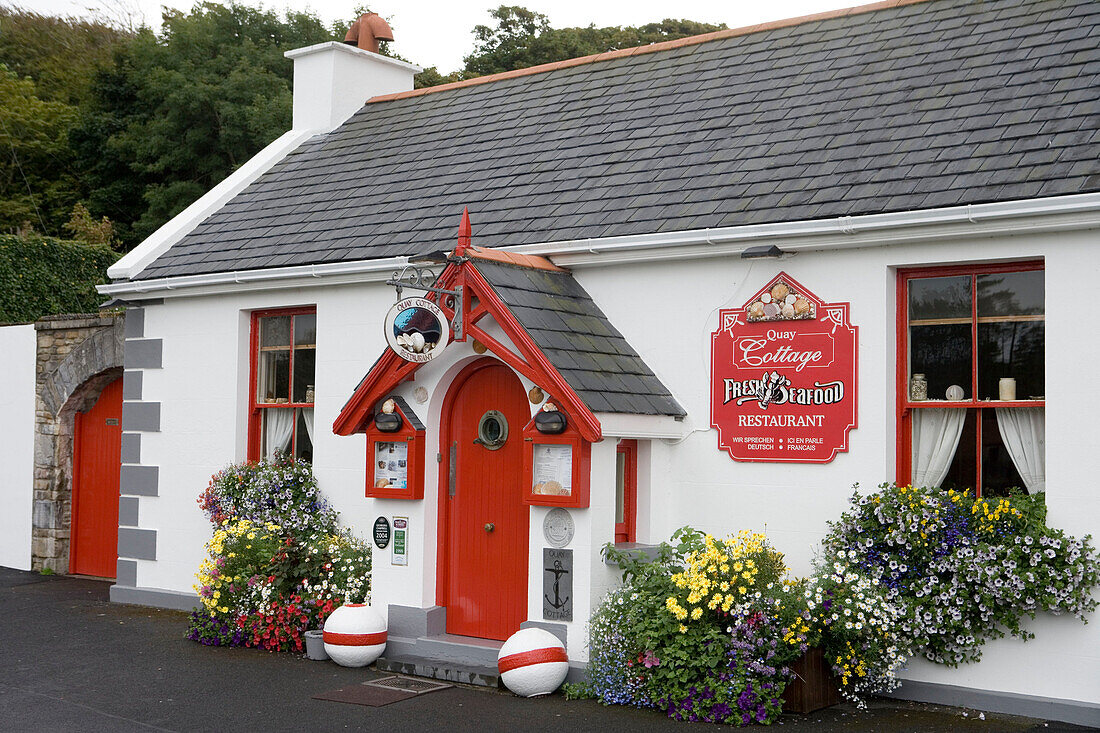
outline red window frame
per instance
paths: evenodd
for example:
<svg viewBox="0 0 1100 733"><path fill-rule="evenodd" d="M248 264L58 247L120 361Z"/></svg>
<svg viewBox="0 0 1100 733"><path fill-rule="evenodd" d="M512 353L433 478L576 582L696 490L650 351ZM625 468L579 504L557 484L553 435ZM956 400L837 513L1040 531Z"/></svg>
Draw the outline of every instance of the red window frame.
<svg viewBox="0 0 1100 733"><path fill-rule="evenodd" d="M247 459L253 461L261 459L261 441L262 410L269 409L313 408L315 403L281 403L276 406L257 401L257 391L259 343L259 327L260 319L268 317L306 315L316 315L316 306L296 307L252 311L250 319L250 353L249 404ZM288 400L293 398L294 352L294 322L291 318L290 343ZM290 455L296 455L297 441L297 422L295 422L290 451Z"/></svg>
<svg viewBox="0 0 1100 733"><path fill-rule="evenodd" d="M897 271L896 308L897 342L897 415L896 480L899 485L909 485L912 476L911 419L912 410L935 408L963 408L975 410L976 446L974 489L976 496L982 496L982 411L1003 407L1045 407L1045 400L999 401L980 401L975 387L978 383L978 327L976 278L980 275L1013 272L1045 270L1045 263L1041 260L1019 262L914 268L902 268ZM909 345L908 284L910 280L923 278L961 276L971 276L971 384L968 390L971 398L960 401L910 402L909 397Z"/></svg>
<svg viewBox="0 0 1100 733"><path fill-rule="evenodd" d="M620 455L624 456L623 475L623 521L615 523L615 543L636 542L637 486L637 441L632 439L624 439L619 441L616 450L616 461Z"/></svg>

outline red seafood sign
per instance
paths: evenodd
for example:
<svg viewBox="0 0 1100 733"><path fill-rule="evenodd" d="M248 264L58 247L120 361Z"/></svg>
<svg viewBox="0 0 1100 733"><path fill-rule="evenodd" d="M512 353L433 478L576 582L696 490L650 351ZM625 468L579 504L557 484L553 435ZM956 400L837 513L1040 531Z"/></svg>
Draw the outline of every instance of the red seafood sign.
<svg viewBox="0 0 1100 733"><path fill-rule="evenodd" d="M712 333L711 376L711 424L718 432L719 447L737 461L828 463L841 451L848 451L848 432L857 426L857 328L849 322L850 303L825 303L782 271L740 309L720 310L718 330Z"/></svg>

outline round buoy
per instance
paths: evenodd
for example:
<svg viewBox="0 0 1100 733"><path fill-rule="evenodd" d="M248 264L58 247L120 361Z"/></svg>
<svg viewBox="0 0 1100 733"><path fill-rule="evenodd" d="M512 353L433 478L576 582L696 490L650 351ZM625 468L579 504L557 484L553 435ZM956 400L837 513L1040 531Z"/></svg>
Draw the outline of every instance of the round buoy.
<svg viewBox="0 0 1100 733"><path fill-rule="evenodd" d="M387 638L386 623L379 613L366 604L345 604L334 610L325 621L323 629L324 650L334 662L347 667L362 667L370 664L379 658L385 649Z"/></svg>
<svg viewBox="0 0 1100 733"><path fill-rule="evenodd" d="M498 657L498 669L505 686L516 694L525 697L533 697L552 693L563 683L567 676L569 665L564 645L556 636L545 630L537 628L527 628L516 632L502 645Z"/></svg>

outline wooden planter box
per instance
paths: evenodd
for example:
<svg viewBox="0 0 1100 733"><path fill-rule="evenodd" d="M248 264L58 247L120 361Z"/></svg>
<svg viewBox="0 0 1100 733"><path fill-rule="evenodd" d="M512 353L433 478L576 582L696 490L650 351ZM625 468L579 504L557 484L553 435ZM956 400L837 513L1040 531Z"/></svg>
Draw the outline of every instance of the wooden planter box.
<svg viewBox="0 0 1100 733"><path fill-rule="evenodd" d="M810 713L839 703L841 698L837 681L820 648L811 648L791 666L796 678L790 682L783 692L783 712Z"/></svg>

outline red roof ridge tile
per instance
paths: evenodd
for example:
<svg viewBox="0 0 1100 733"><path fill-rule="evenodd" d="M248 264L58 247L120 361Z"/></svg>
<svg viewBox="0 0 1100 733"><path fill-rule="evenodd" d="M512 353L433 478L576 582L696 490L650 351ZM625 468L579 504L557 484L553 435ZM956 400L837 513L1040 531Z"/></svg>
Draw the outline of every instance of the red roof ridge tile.
<svg viewBox="0 0 1100 733"><path fill-rule="evenodd" d="M471 258L504 263L522 267L558 272L566 272L563 268L553 264L550 260L542 256L524 254L491 249L470 245L464 254Z"/></svg>
<svg viewBox="0 0 1100 733"><path fill-rule="evenodd" d="M700 44L712 41L844 16L864 14L869 12L925 2L933 0L882 0L873 3L838 9L731 29L727 29L641 46L615 50L494 74L453 82L446 84L372 97L367 100L368 104L407 98L553 71L559 69Z"/></svg>

